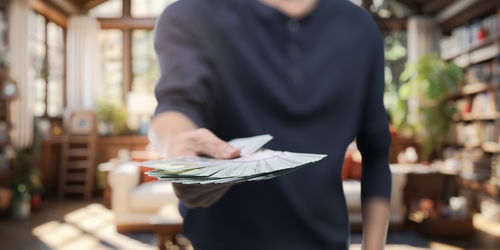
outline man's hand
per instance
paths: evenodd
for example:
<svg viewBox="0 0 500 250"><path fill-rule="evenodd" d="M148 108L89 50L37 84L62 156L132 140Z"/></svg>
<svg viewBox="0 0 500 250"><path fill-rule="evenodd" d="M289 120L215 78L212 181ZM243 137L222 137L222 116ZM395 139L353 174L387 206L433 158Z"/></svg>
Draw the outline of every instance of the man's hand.
<svg viewBox="0 0 500 250"><path fill-rule="evenodd" d="M229 159L239 156L240 150L223 141L214 135L213 133L206 129L197 129L192 131L182 132L173 136L168 146L167 153L167 157L175 157L200 155L206 155L214 158L223 159ZM191 184L187 185L183 184L173 183L175 193L180 200L189 208L200 207L208 207L217 201L228 191L232 184Z"/></svg>
<svg viewBox="0 0 500 250"><path fill-rule="evenodd" d="M150 132L150 140L160 153L170 158L188 156L204 155L215 158L222 159L228 159L236 157L240 155L240 150L220 139L207 129L201 128L197 128L191 120L181 113L175 112L167 112L160 115L153 120ZM204 185L198 184L189 184L189 185L173 183L174 190L176 195L188 208L203 207L208 207L217 201L228 191L232 184L208 184Z"/></svg>

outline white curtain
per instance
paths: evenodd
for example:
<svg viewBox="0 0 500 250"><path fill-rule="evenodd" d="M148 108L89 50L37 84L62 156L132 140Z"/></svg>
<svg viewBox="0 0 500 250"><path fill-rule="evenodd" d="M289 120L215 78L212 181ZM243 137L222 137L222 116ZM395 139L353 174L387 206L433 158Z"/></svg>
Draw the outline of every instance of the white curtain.
<svg viewBox="0 0 500 250"><path fill-rule="evenodd" d="M407 26L408 55L408 61L413 63L418 61L420 57L438 51L439 40L441 32L437 23L434 18L423 16L413 16L408 19ZM416 97L410 97L408 100L408 116L407 120L409 124L414 124L418 122L420 100Z"/></svg>
<svg viewBox="0 0 500 250"><path fill-rule="evenodd" d="M100 29L98 21L94 18L86 16L74 16L69 18L67 33L67 112L82 110L90 110L94 109L96 92L101 79L100 76L100 58L98 38L98 33Z"/></svg>
<svg viewBox="0 0 500 250"><path fill-rule="evenodd" d="M8 13L8 21L9 25L8 30L10 58L10 76L17 82L19 98L13 102L11 107L13 128L11 132L11 137L13 145L18 148L26 148L31 145L33 137L33 115L32 111L33 103L33 86L31 86L29 79L29 13L30 10L28 0L16 0L10 2Z"/></svg>
<svg viewBox="0 0 500 250"><path fill-rule="evenodd" d="M438 51L439 47L438 48L440 33L439 26L434 18L423 16L413 16L408 19L407 26L408 54L408 61L413 62L417 61L423 55Z"/></svg>

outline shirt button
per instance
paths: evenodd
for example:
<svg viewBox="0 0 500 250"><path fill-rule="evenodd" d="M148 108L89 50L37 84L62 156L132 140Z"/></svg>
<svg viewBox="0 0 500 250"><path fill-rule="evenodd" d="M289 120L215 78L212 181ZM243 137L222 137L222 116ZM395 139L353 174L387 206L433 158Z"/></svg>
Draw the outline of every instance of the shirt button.
<svg viewBox="0 0 500 250"><path fill-rule="evenodd" d="M292 45L288 47L288 53L291 59L298 59L301 55L301 49L296 45Z"/></svg>
<svg viewBox="0 0 500 250"><path fill-rule="evenodd" d="M289 31L293 33L294 33L300 30L300 24L297 20L293 19L290 19L287 24L288 28Z"/></svg>

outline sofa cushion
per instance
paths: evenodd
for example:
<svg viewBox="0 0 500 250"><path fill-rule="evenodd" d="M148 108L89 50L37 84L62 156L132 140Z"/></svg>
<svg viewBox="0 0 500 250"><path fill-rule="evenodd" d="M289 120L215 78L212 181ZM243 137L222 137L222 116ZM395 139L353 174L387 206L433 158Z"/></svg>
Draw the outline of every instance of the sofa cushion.
<svg viewBox="0 0 500 250"><path fill-rule="evenodd" d="M130 204L130 208L133 212L144 213L155 213L164 205L168 203L177 203L178 201L177 197L176 197L172 186L170 182L164 181L154 181L150 182L147 182L139 185L131 191Z"/></svg>
<svg viewBox="0 0 500 250"><path fill-rule="evenodd" d="M144 166L140 166L141 182L142 183L150 182L159 180L155 177L150 176L145 173L156 169Z"/></svg>
<svg viewBox="0 0 500 250"><path fill-rule="evenodd" d="M398 223L404 219L405 211L406 210L404 202L404 188L406 184L406 174L396 171L395 172L391 166L392 176L392 185L390 207L391 216L390 219L391 223ZM344 192L347 207L350 217L357 214L361 215L362 206L361 203L361 185L360 181L352 180L346 180L342 182L343 186Z"/></svg>
<svg viewBox="0 0 500 250"><path fill-rule="evenodd" d="M344 181L343 182L343 186L344 192L347 208L350 213L355 212L361 212L361 186L359 181L355 180L346 180Z"/></svg>

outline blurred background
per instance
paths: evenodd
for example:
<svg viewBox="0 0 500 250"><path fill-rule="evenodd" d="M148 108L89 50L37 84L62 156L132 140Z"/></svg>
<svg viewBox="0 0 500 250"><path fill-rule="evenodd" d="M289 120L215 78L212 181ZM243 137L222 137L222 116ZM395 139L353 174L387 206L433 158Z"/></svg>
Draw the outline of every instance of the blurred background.
<svg viewBox="0 0 500 250"><path fill-rule="evenodd" d="M157 17L173 0L1 0L0 5L0 245L6 249L191 249L189 240L182 236L182 220L177 211L177 200L169 183L156 181L142 173L149 170L134 163L161 158L159 154L150 148L146 134L156 103L153 92L159 71L153 45L153 31ZM385 103L391 125L392 144L390 158L393 181L390 224L387 249L500 249L500 0L350 0L373 15L383 36L385 48ZM343 184L351 225L353 249L361 249L361 208L360 197L361 157L353 143L346 152L343 173Z"/></svg>

